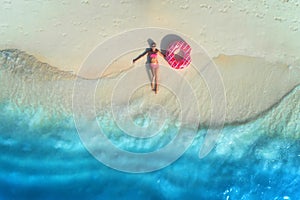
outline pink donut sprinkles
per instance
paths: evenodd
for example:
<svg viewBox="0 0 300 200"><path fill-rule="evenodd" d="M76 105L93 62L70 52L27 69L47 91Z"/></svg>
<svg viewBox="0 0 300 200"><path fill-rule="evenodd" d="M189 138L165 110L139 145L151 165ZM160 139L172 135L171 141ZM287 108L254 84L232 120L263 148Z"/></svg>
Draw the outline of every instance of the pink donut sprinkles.
<svg viewBox="0 0 300 200"><path fill-rule="evenodd" d="M186 42L182 41L174 41L176 42L172 42L169 46L166 53L166 59L170 66L175 69L182 69L188 66L191 62L190 51L191 53L191 48Z"/></svg>

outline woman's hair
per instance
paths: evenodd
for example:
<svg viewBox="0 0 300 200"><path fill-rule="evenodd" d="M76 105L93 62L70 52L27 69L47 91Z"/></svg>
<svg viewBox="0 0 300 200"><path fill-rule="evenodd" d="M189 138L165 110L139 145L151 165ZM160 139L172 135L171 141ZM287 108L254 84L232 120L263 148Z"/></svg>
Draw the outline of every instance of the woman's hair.
<svg viewBox="0 0 300 200"><path fill-rule="evenodd" d="M151 47L156 47L156 43L154 41L151 45Z"/></svg>

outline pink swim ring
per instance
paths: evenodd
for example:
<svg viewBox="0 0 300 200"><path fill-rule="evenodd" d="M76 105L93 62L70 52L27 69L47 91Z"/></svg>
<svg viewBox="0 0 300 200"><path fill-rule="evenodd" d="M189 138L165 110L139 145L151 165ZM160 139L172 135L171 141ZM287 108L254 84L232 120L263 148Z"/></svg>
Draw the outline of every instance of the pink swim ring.
<svg viewBox="0 0 300 200"><path fill-rule="evenodd" d="M191 59L190 55L191 51L191 47L186 42L182 41L175 41L170 44L166 52L166 59L170 66L175 69L182 69L186 67L191 63Z"/></svg>

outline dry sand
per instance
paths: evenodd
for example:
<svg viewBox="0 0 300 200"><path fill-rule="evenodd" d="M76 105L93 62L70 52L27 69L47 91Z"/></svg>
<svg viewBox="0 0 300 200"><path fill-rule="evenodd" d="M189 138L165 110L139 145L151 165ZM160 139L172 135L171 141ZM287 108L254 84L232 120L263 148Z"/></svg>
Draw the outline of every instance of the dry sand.
<svg viewBox="0 0 300 200"><path fill-rule="evenodd" d="M270 0L239 1L227 0L222 1L196 0L189 1L169 0L153 0L149 1L127 0L100 1L96 0L31 1L20 1L4 0L0 8L0 49L13 48L20 49L36 56L43 61L64 70L76 72L83 61L92 49L113 35L130 29L148 27L160 27L172 29L184 33L202 45L208 52L211 57L216 57L220 54L231 55L245 55L255 57L264 57L267 61L285 63L291 65L299 64L300 46L299 38L300 24L300 6L298 0L280 0L276 1Z"/></svg>

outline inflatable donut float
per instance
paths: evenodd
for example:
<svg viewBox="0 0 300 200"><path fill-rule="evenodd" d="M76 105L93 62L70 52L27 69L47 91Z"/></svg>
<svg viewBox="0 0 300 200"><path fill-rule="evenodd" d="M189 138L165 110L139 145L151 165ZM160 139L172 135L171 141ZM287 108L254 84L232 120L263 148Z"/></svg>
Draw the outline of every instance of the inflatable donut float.
<svg viewBox="0 0 300 200"><path fill-rule="evenodd" d="M191 62L190 51L191 53L191 47L186 42L182 41L175 41L170 44L166 52L166 58L165 58L171 67L175 69L182 69L188 66Z"/></svg>

